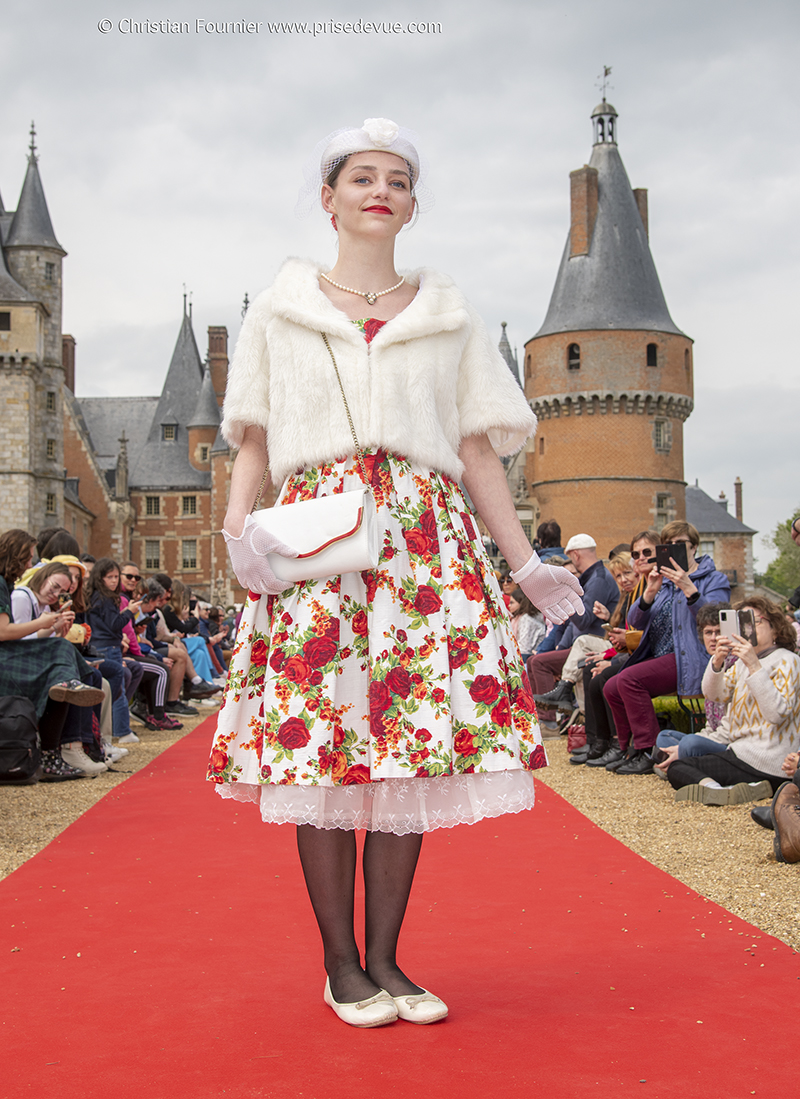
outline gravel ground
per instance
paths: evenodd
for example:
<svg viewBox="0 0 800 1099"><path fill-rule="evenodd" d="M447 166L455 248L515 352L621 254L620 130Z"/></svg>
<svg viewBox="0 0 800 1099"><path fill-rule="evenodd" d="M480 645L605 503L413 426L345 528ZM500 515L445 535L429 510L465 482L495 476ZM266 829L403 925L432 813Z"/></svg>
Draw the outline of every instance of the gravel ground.
<svg viewBox="0 0 800 1099"><path fill-rule="evenodd" d="M196 705L200 713L195 717L182 717L183 729L172 732L148 731L131 714L131 728L140 738L140 743L128 745L129 753L110 770L96 777L27 786L0 786L0 879L4 878L43 848L105 795L110 790L144 767L174 743L190 732L203 720L218 711L218 706Z"/></svg>
<svg viewBox="0 0 800 1099"><path fill-rule="evenodd" d="M535 775L596 824L637 853L709 899L800 951L800 866L776 863L773 852L773 834L750 820L751 806L768 804L767 800L736 806L714 807L688 802L675 802L671 785L655 776L618 776L601 768L570 765L565 738L544 740L550 766Z"/></svg>
<svg viewBox="0 0 800 1099"><path fill-rule="evenodd" d="M701 894L800 951L800 866L777 864L773 854L771 834L750 820L750 806L710 807L687 802L675 803L670 785L654 776L619 777L602 769L569 765L565 738L545 740L550 766L535 775L591 820L640 855ZM0 878L5 877L49 843L110 790L150 762L216 710L202 705L198 717L185 719L183 730L172 733L150 732L132 723L142 743L131 746L129 754L111 771L96 778L27 787L0 787Z"/></svg>

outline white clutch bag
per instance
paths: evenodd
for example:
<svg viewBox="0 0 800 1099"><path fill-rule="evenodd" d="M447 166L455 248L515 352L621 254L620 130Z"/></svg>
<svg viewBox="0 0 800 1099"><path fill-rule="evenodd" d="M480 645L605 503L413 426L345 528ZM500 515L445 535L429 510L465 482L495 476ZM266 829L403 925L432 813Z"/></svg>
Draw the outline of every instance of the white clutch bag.
<svg viewBox="0 0 800 1099"><path fill-rule="evenodd" d="M279 579L292 583L373 569L379 564L380 544L376 506L336 361L326 334L321 333L336 373L356 451L363 484L359 489L254 511L251 516L258 526L272 534L287 546L298 551L296 559L274 553L267 554L269 565ZM254 507L260 501L268 471L267 467L261 482Z"/></svg>
<svg viewBox="0 0 800 1099"><path fill-rule="evenodd" d="M278 578L293 583L377 568L380 551L376 509L371 489L364 488L260 510L253 513L253 520L287 545L298 550L297 558L288 558L276 553L267 554L270 567Z"/></svg>

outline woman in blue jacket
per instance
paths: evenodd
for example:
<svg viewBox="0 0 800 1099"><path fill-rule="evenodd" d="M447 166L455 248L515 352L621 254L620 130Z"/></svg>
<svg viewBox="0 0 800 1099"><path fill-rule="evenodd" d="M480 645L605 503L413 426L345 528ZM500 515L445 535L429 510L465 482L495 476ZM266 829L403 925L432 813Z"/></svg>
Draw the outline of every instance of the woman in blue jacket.
<svg viewBox="0 0 800 1099"><path fill-rule="evenodd" d="M651 751L660 730L651 698L675 692L685 696L698 694L708 656L698 637L695 620L698 609L706 603L730 600L730 586L727 577L716 569L712 557L696 555L700 535L695 527L681 520L665 525L661 533L661 544L686 545L688 568L684 571L672 557L673 568L651 569L644 593L629 612L629 626L643 631L640 643L623 670L605 685L603 692L613 715L620 747L619 761L611 761L608 767L620 774L646 774L652 771Z"/></svg>

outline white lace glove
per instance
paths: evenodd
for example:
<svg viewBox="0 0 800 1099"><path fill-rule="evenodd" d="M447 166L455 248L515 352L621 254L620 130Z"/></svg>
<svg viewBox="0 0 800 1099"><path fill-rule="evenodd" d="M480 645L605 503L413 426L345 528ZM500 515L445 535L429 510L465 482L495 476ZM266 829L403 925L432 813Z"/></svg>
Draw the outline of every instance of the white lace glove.
<svg viewBox="0 0 800 1099"><path fill-rule="evenodd" d="M223 529L222 533L226 543L234 573L242 586L248 590L276 596L294 585L285 581L275 575L266 557L267 553L277 553L290 558L297 557L297 551L271 536L256 523L251 514L246 517L242 533L238 538Z"/></svg>
<svg viewBox="0 0 800 1099"><path fill-rule="evenodd" d="M562 567L548 565L541 562L535 551L528 560L517 572L511 572L511 576L530 600L544 615L556 624L563 623L574 614L584 614L585 608L580 597L584 592L574 575Z"/></svg>

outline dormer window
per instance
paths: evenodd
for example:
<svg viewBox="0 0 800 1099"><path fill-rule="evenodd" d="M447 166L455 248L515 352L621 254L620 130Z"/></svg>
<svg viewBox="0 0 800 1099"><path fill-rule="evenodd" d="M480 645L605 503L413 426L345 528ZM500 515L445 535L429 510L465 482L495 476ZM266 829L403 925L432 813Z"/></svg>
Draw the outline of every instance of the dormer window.
<svg viewBox="0 0 800 1099"><path fill-rule="evenodd" d="M162 424L162 441L172 442L176 440L177 432L177 424Z"/></svg>
<svg viewBox="0 0 800 1099"><path fill-rule="evenodd" d="M580 369L580 346L574 343L569 345L567 352L567 365L569 370L576 370Z"/></svg>
<svg viewBox="0 0 800 1099"><path fill-rule="evenodd" d="M200 458L201 462L206 463L209 459L209 447L204 445L200 446Z"/></svg>
<svg viewBox="0 0 800 1099"><path fill-rule="evenodd" d="M45 281L49 282L53 282L55 279L55 264L52 262L45 262Z"/></svg>
<svg viewBox="0 0 800 1099"><path fill-rule="evenodd" d="M658 349L656 343L648 343L646 351L646 362L648 367L658 367Z"/></svg>

